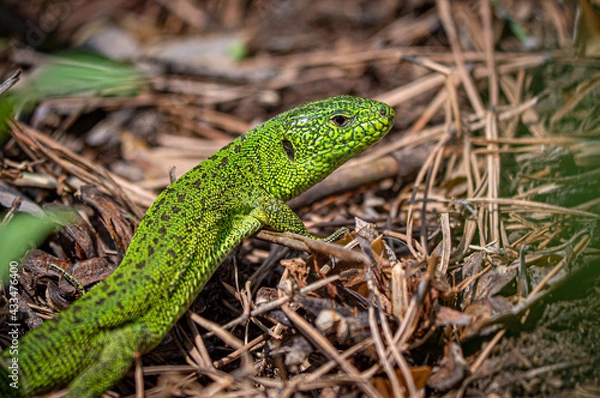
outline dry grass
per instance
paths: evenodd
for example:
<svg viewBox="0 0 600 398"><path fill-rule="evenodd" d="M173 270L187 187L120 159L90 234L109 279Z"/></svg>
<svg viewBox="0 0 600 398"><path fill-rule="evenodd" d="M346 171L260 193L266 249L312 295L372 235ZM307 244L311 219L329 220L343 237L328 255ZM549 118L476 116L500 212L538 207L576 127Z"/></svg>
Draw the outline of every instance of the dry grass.
<svg viewBox="0 0 600 398"><path fill-rule="evenodd" d="M474 383L500 371L486 366L506 337L534 328L550 297L577 275L589 271L598 257L599 174L598 60L574 56L572 49L523 51L488 0L464 2L436 1L436 7L417 18L406 16L391 22L363 40L333 48L278 55L257 55L240 66L246 76L259 76L266 71L271 78L249 78L239 85L232 77L161 75L152 77L153 89L131 98L58 98L44 101L42 105L71 116L60 118L49 134L23 121L11 123L12 141L6 146L1 176L14 187L51 190L67 205L77 203L84 218L99 218L118 249L98 252L116 262L131 235L121 236L110 223L120 219L124 231L128 216L112 208L106 221L107 204L84 208L72 195L88 183L138 218L168 180L163 171L177 162L177 176L254 122L243 116L258 103L285 107L294 95L282 96L281 92L301 92L313 84L369 74L369 68L378 68L377 75L410 73L409 82L352 90L386 102L398 110L397 128L383 144L345 166L324 183L291 203L304 212L308 227L333 229L356 219L355 232L340 244L316 242L303 237L262 231L256 238L311 255L287 260L283 249L267 251L257 239L246 242L225 271L220 272L173 332L174 343L159 348L137 364L133 380L121 383L120 389L149 397L183 393L192 396L291 396L299 392L336 396L358 388L365 396L459 396L497 391L492 387ZM138 136L120 134L125 159L146 171L145 178L135 183L68 147L63 134L84 113L99 109L109 115L122 108L138 116L148 107L160 115L158 126L167 128L151 148ZM158 3L170 12L163 29L204 30L207 13L217 7L224 24L241 19L236 2L208 2L205 9L188 0L176 9L162 1L143 9L149 19ZM513 2L525 13L533 7L544 14L539 24L522 22L528 30L566 48L569 42L569 11L551 2ZM546 393L543 375L575 367L593 370L599 359L597 352L585 361L568 357L561 363L525 366L519 380L538 380L524 394ZM429 47L409 44L421 41L440 25L448 46ZM50 300L33 297L31 307ZM277 263L284 265L280 275L273 271Z"/></svg>

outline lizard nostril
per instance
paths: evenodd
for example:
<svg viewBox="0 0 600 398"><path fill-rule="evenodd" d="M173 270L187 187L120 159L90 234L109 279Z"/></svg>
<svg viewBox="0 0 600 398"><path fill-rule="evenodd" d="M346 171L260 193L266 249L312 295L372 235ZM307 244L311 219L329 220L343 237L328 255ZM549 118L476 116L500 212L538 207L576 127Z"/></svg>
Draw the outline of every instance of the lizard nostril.
<svg viewBox="0 0 600 398"><path fill-rule="evenodd" d="M381 109L379 113L380 113L381 116L386 116L387 114L386 110L385 109Z"/></svg>

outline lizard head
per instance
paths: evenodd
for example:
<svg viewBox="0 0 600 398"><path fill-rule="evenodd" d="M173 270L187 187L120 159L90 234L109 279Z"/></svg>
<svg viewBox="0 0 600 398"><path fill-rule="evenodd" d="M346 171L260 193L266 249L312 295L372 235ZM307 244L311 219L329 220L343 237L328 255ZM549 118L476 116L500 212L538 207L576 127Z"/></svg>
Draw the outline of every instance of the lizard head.
<svg viewBox="0 0 600 398"><path fill-rule="evenodd" d="M322 100L306 103L277 116L266 123L269 127L261 145L260 162L261 173L264 179L264 185L271 195L286 201L296 196L323 179L348 160L357 155L382 138L390 129L394 122L395 111L386 104L373 100L349 96L338 96Z"/></svg>

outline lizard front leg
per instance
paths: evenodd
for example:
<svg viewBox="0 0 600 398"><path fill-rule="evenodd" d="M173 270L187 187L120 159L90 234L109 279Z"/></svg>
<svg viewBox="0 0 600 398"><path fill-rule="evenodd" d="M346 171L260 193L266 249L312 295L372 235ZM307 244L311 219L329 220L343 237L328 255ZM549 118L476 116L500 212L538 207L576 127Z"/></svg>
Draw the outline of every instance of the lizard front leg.
<svg viewBox="0 0 600 398"><path fill-rule="evenodd" d="M340 228L326 238L321 238L309 233L301 219L297 216L289 206L282 201L278 199L270 197L264 197L259 200L257 209L250 214L261 222L261 223L270 227L274 230L280 232L289 232L309 237L316 240L323 240L329 242L335 241L344 235L348 230L344 227Z"/></svg>

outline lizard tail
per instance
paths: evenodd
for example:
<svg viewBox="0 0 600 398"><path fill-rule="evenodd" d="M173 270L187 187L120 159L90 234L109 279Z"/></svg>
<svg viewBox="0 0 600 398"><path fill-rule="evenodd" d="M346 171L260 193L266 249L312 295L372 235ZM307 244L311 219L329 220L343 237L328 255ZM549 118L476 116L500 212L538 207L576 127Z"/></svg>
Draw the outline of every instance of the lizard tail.
<svg viewBox="0 0 600 398"><path fill-rule="evenodd" d="M18 386L18 376L13 376L12 374L8 373L5 367L0 368L0 397L7 398L21 398L24 396Z"/></svg>

